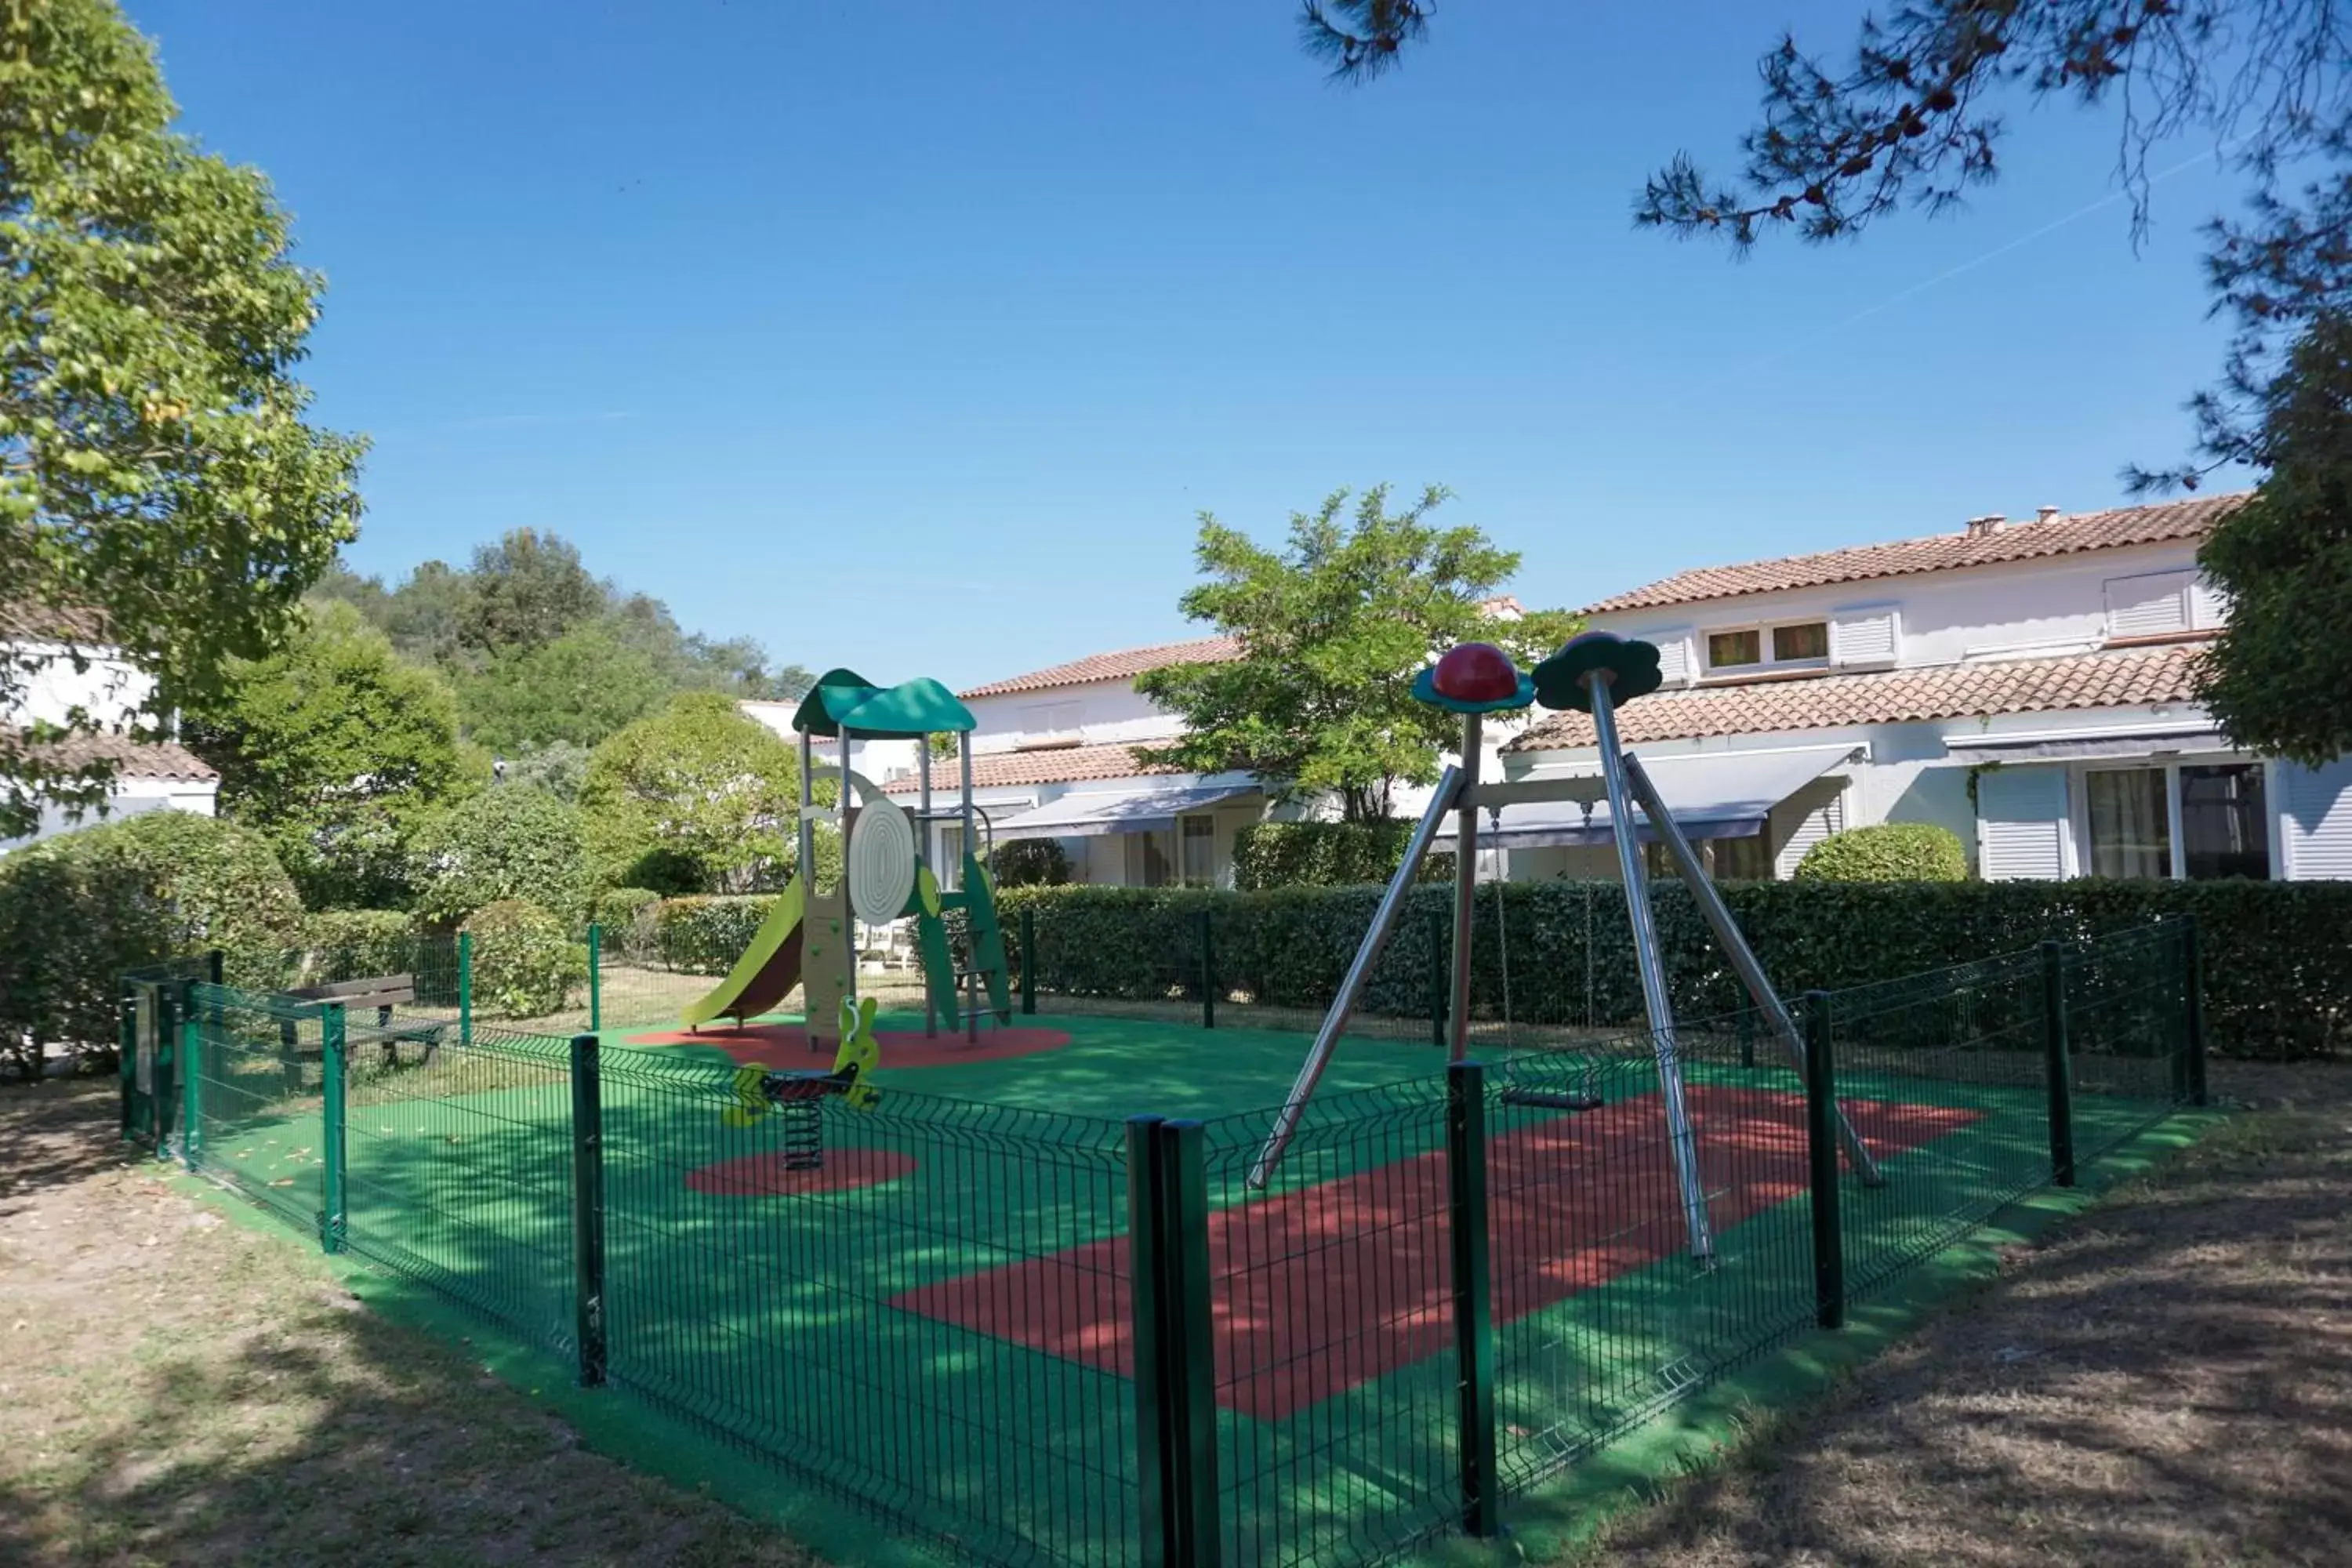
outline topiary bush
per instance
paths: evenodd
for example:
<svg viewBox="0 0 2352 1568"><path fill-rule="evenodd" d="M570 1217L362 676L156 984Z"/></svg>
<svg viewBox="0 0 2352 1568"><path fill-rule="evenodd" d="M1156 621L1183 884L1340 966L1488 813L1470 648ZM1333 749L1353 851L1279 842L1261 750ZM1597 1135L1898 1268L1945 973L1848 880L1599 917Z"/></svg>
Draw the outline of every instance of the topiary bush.
<svg viewBox="0 0 2352 1568"><path fill-rule="evenodd" d="M589 907L589 858L580 810L539 789L509 784L479 794L431 820L416 835L410 874L417 890L417 912L428 921L448 923L493 903L518 899L545 909L570 931L584 923Z"/></svg>
<svg viewBox="0 0 2352 1568"><path fill-rule="evenodd" d="M235 824L190 813L158 811L64 834L0 858L0 1042L68 1043L107 1058L117 1044L117 978L123 970L219 947L229 983L268 988L283 980L286 952L299 944L304 915L294 888L264 837Z"/></svg>
<svg viewBox="0 0 2352 1568"><path fill-rule="evenodd" d="M990 858L990 869L999 889L1037 886L1063 886L1070 881L1071 868L1068 858L1057 841L1050 838L1015 839L996 847Z"/></svg>
<svg viewBox="0 0 2352 1568"><path fill-rule="evenodd" d="M521 1019L542 1016L564 1008L573 989L585 984L585 953L553 914L525 900L506 899L472 912L460 928L472 938L472 994L478 1017Z"/></svg>
<svg viewBox="0 0 2352 1568"><path fill-rule="evenodd" d="M1263 822L1245 826L1236 834L1234 851L1234 886L1243 891L1300 887L1340 887L1385 883L1395 872L1416 825L1404 820L1370 823L1319 822ZM1452 854L1428 855L1417 880L1449 881L1454 874Z"/></svg>
<svg viewBox="0 0 2352 1568"><path fill-rule="evenodd" d="M1966 851L1958 837L1940 826L1919 823L1886 823L1857 827L1830 835L1810 848L1792 875L1798 880L1851 882L1917 882L1966 880L1968 874Z"/></svg>
<svg viewBox="0 0 2352 1568"><path fill-rule="evenodd" d="M671 969L688 973L724 975L743 953L774 904L772 895L693 896L666 900L655 907L652 921L652 955Z"/></svg>

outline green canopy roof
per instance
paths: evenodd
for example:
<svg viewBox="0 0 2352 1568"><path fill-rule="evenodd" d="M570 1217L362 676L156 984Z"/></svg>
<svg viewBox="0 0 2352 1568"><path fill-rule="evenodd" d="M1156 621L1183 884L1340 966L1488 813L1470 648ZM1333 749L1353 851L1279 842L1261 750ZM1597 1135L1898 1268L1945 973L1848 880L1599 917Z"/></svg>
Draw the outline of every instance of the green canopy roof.
<svg viewBox="0 0 2352 1568"><path fill-rule="evenodd" d="M836 737L845 730L860 736L914 737L934 732L968 732L976 727L975 716L942 684L928 678L918 678L886 689L877 687L852 670L839 667L822 676L793 714L794 731L820 737Z"/></svg>

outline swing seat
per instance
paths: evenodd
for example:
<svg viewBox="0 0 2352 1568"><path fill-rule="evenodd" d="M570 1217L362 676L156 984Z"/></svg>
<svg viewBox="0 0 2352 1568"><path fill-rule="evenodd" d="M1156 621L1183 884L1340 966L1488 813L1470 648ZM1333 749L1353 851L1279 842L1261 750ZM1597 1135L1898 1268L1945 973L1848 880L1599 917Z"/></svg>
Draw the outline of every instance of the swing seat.
<svg viewBox="0 0 2352 1568"><path fill-rule="evenodd" d="M1600 1095L1584 1092L1506 1087L1499 1097L1504 1104L1580 1112L1601 1109L1607 1102Z"/></svg>

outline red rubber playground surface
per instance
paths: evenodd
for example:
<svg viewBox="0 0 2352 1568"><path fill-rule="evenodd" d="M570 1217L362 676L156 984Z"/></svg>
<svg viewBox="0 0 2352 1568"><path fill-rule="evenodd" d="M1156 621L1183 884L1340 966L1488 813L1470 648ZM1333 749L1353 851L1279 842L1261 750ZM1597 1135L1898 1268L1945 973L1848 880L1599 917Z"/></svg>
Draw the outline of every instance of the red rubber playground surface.
<svg viewBox="0 0 2352 1568"><path fill-rule="evenodd" d="M1444 1351L1452 1333L1444 1156L1433 1152L1213 1213L1209 1240L1221 1405L1246 1416L1275 1421ZM1667 1168L1662 1109L1654 1091L1505 1133L1489 1142L1492 1281L1496 1324L1506 1324L1673 1255L1686 1245L1683 1216ZM1124 1376L1132 1363L1124 1239L1114 1238L904 1291L890 1305ZM1803 1098L1785 1092L1693 1085L1687 1094L1713 1223L1719 1234L1808 1190ZM1884 1158L1918 1148L1974 1121L1981 1112L1957 1107L1847 1100L1847 1114ZM1628 1159L1628 1148L1647 1148L1651 1158Z"/></svg>

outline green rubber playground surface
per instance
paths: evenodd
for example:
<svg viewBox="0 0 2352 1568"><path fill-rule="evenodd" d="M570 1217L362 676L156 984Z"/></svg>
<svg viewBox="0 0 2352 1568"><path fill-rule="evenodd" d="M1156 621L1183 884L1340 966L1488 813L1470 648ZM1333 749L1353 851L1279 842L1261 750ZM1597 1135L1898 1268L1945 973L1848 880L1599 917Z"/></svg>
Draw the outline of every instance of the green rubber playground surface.
<svg viewBox="0 0 2352 1568"><path fill-rule="evenodd" d="M1127 1117L1149 1113L1206 1122L1221 1488L1234 1562L1360 1562L1447 1528L1457 1513L1442 1058L1426 1044L1348 1039L1276 1178L1261 1193L1244 1179L1307 1044L1304 1034L1067 1016L1016 1020L1050 1034L1007 1055L920 1040L920 1018L886 1016L874 1110L823 1099L730 1126L739 1066L823 1067L779 1038L638 1046L648 1027L605 1031L601 1081L608 1375L615 1390L705 1426L913 1531L993 1561L1131 1562L1141 1532L1125 1257ZM1487 1126L1500 1460L1507 1489L1521 1490L1652 1415L1685 1391L1809 1329L1815 1308L1801 1084L1776 1060L1743 1065L1730 1042L1696 1037L1686 1075L1706 1197L1711 1263L1700 1267L1673 1175L1655 1071L1644 1056L1491 1058ZM567 1359L575 1352L572 1089L561 1049L498 1044L487 1033L426 1066L355 1068L346 1110L347 1245ZM1843 1185L1848 1284L1859 1293L1892 1279L2048 1174L2050 1146L2038 1052L1939 1052L1840 1077L1847 1109L1884 1163L1884 1185ZM202 1166L307 1232L320 1226L325 1137L314 1095L293 1091L266 1042L209 1042L197 1153ZM2144 1130L2169 1109L2158 1071L2105 1073L2137 1092L2077 1098L2074 1143L2085 1160ZM815 1169L790 1169L782 1153L793 1116L823 1150Z"/></svg>

